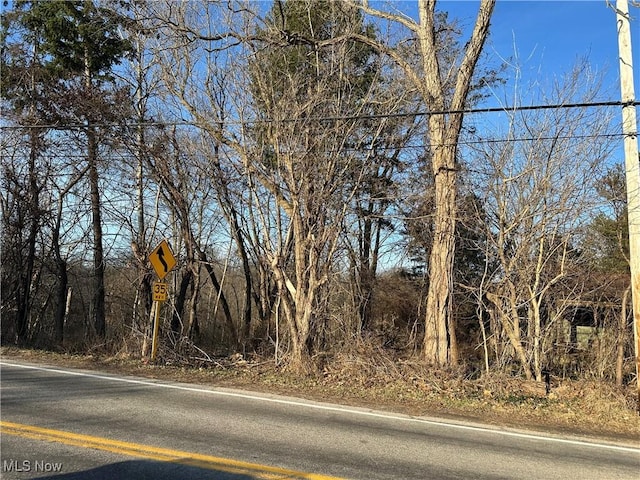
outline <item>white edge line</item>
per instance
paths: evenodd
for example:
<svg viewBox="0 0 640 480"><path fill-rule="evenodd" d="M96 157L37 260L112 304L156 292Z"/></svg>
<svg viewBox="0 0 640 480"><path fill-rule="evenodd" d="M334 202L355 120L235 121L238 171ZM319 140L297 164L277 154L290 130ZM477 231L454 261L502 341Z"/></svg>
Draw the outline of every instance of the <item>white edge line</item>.
<svg viewBox="0 0 640 480"><path fill-rule="evenodd" d="M201 393L222 396L233 397L320 410L337 412L370 417L424 424L463 430L490 433L519 438L598 448L635 453L640 453L640 448L628 447L624 446L533 434L485 427L452 423L417 417L396 415L373 411L350 409L352 408L315 403L311 403L222 390L191 387L159 381L141 380L137 379L96 374L80 371L66 370L50 367L18 364L0 361L0 365L12 367L44 371L74 376L78 376L110 381Z"/></svg>

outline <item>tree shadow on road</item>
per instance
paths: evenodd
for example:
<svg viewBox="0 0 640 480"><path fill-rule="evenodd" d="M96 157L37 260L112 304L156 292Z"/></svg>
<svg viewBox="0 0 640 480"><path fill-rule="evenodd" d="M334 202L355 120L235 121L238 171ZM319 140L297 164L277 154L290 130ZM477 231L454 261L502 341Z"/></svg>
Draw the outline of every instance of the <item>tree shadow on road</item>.
<svg viewBox="0 0 640 480"><path fill-rule="evenodd" d="M116 479L155 480L185 480L189 479L208 480L253 480L257 477L244 474L232 473L214 469L202 468L171 462L166 462L142 460L131 460L106 465L86 470L40 477L36 477L41 480L112 480Z"/></svg>

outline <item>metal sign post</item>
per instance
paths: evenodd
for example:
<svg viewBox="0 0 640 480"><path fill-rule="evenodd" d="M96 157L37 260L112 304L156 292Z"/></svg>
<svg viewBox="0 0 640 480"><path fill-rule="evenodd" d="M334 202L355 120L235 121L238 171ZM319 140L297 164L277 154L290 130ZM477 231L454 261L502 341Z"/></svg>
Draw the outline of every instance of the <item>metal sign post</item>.
<svg viewBox="0 0 640 480"><path fill-rule="evenodd" d="M155 361L157 353L159 326L159 313L161 304L167 299L168 285L162 282L154 282L153 287L153 296L154 320L152 344L151 361Z"/></svg>
<svg viewBox="0 0 640 480"><path fill-rule="evenodd" d="M162 281L166 276L175 266L177 262L169 245L166 240L162 240L158 246L153 250L149 256L149 260L157 275L160 281L154 282L152 291L153 295L153 301L154 317L151 359L152 363L156 360L158 344L160 309L162 303L167 300L168 292L168 284Z"/></svg>
<svg viewBox="0 0 640 480"><path fill-rule="evenodd" d="M155 362L157 353L159 326L159 320L160 302L154 301L153 305L154 313L154 321L152 342L151 359L152 362Z"/></svg>

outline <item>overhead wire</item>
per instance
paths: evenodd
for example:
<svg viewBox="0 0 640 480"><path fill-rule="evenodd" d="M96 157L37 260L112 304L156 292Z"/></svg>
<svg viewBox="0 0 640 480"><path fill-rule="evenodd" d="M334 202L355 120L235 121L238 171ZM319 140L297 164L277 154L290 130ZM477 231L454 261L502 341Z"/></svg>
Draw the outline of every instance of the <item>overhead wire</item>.
<svg viewBox="0 0 640 480"><path fill-rule="evenodd" d="M624 133L598 133L594 134L573 135L553 136L531 137L497 138L479 138L471 140L460 139L455 145L460 146L467 146L506 143L514 143L538 141L565 140L583 140L601 138L622 138L628 135ZM399 151L408 150L423 149L426 143L416 143L393 146L373 146L347 147L340 150L342 152ZM82 159L86 158L86 155L78 154L67 155L67 154L50 154L46 155L51 158L73 158ZM111 154L102 157L105 158L123 158L122 154ZM7 158L10 156L0 153L0 158ZM441 144L445 147L454 145L452 144Z"/></svg>
<svg viewBox="0 0 640 480"><path fill-rule="evenodd" d="M618 107L639 106L640 102L635 100L626 102L618 101L609 101L531 105L473 108L456 110L422 111L372 114L363 114L336 116L276 119L269 118L243 121L226 121L222 123L227 126L241 126L267 124L309 122L324 122L358 120L368 120L416 117L439 115L445 115L491 113L506 113L552 109L586 108L593 107ZM182 119L178 120L108 123L68 123L64 124L58 123L23 125L0 125L0 129L12 130L34 128L66 130L71 129L83 129L88 127L99 128L111 128L118 127L122 128L143 127L201 126L200 122Z"/></svg>
<svg viewBox="0 0 640 480"><path fill-rule="evenodd" d="M475 114L488 113L508 113L552 109L639 106L640 102L636 101L623 102L619 101L602 101L598 102L567 103L539 105L528 105L505 107L487 107L458 110L446 110L434 112L421 111L380 114L368 114L326 117L308 117L304 119L293 118L276 120L272 119L253 120L241 122L224 122L228 126L241 126L275 123L294 123L304 121L331 122L415 117L433 115ZM469 146L487 144L558 140L582 140L600 138L622 138L629 135L624 133L597 133L591 134L536 137L488 138L481 138L469 139L459 138L455 145L460 146ZM184 126L202 128L201 123L194 121L180 120L178 121L158 121L114 123L94 123L90 125L95 128L127 128L154 127L159 128ZM48 129L61 131L87 128L87 124L57 124L11 125L0 125L0 130L15 130L35 128ZM366 146L343 148L342 151L398 151L425 148L425 143L390 146ZM452 144L443 144L444 148ZM6 157L0 153L0 158Z"/></svg>

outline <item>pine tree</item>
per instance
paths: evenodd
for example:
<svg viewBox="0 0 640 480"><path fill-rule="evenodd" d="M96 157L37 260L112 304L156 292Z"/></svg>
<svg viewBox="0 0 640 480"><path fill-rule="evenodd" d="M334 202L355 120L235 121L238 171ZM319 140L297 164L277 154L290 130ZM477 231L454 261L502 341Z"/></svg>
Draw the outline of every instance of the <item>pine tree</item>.
<svg viewBox="0 0 640 480"><path fill-rule="evenodd" d="M90 191L93 239L93 257L91 317L97 335L103 338L106 332L104 276L105 272L101 202L101 193L99 189L98 151L99 141L95 125L100 122L111 121L118 115L117 111L122 102L117 100L117 92L107 89L108 85L113 83L113 69L132 49L131 43L120 35L119 28L126 20L110 9L96 6L92 0L52 0L47 2L35 1L22 1L15 4L18 22L26 31L25 36L38 45L44 67L53 78L57 79L55 96L62 99L57 105L50 105L52 115L58 115L57 121L62 124L82 123L86 139L86 155ZM64 97L60 97L60 92L65 92Z"/></svg>

